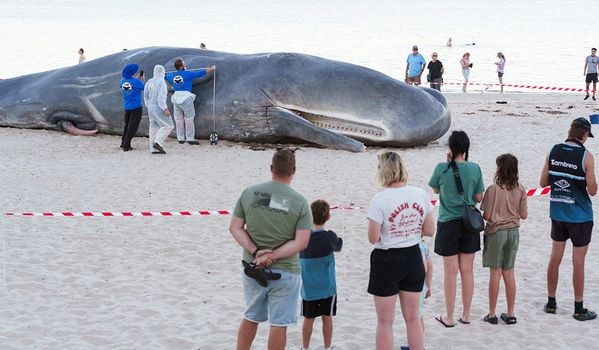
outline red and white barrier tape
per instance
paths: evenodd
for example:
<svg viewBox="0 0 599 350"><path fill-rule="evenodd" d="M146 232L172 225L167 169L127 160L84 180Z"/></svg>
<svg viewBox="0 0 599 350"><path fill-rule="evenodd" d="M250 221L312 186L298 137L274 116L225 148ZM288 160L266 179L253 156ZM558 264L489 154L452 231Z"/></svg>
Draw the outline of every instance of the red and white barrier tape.
<svg viewBox="0 0 599 350"><path fill-rule="evenodd" d="M152 212L148 211L138 212L37 212L5 213L4 216L43 217L150 217L201 216L223 216L232 215L232 211L228 210L202 210L200 211L164 211ZM546 195L550 193L550 187L546 187L527 190L527 196L531 197L534 196ZM356 206L351 204L348 206L340 206L342 205L331 206L331 210L362 210L368 208L364 206ZM439 204L437 199L432 199L431 203L434 207Z"/></svg>
<svg viewBox="0 0 599 350"><path fill-rule="evenodd" d="M473 86L486 86L485 90L491 87L500 87L500 86L513 88L532 89L548 91L573 92L594 92L594 90L589 90L581 88L556 87L554 86L533 85L527 84L509 84L487 83L476 83L470 82L466 85ZM463 85L463 82L444 82L440 85Z"/></svg>

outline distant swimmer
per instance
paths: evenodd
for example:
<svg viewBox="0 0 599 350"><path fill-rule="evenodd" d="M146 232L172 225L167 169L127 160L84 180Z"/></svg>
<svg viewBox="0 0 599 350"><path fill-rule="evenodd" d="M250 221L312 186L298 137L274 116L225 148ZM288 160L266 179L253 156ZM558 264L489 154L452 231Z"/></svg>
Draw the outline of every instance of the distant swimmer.
<svg viewBox="0 0 599 350"><path fill-rule="evenodd" d="M474 42L470 44L466 44L466 46L474 46L477 44Z"/></svg>
<svg viewBox="0 0 599 350"><path fill-rule="evenodd" d="M452 38L450 37L449 36L446 46L451 47L452 45Z"/></svg>
<svg viewBox="0 0 599 350"><path fill-rule="evenodd" d="M206 50L207 48L205 44L204 43L200 43L200 49Z"/></svg>
<svg viewBox="0 0 599 350"><path fill-rule="evenodd" d="M84 54L84 49L82 48L80 48L78 52L79 54L79 59L78 63L80 64L85 62L86 60L86 56Z"/></svg>

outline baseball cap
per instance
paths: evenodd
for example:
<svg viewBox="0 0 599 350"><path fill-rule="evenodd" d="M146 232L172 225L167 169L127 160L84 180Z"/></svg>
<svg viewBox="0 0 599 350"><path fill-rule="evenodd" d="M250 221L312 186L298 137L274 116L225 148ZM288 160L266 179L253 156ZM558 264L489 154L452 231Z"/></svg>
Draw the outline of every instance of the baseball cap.
<svg viewBox="0 0 599 350"><path fill-rule="evenodd" d="M413 45L413 49L418 49L418 46L417 45Z"/></svg>
<svg viewBox="0 0 599 350"><path fill-rule="evenodd" d="M591 124L586 118L580 117L572 121L571 127L574 128L578 128L589 132L589 137L594 137L592 133L591 132Z"/></svg>

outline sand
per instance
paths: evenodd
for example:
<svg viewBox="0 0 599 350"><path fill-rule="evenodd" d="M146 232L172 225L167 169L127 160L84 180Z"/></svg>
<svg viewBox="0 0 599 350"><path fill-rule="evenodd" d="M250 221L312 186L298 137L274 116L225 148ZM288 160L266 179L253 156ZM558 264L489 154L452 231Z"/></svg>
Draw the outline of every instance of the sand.
<svg viewBox="0 0 599 350"><path fill-rule="evenodd" d="M240 259L241 251L228 231L230 216L113 218L0 217L0 349L234 349L237 328L243 312ZM246 145L222 141L215 147L202 140L201 146L179 145L172 139L167 142L167 156L150 155L145 138L134 138L135 152L120 152L118 136L76 137L53 131L0 128L0 211L7 212L211 210L232 208L243 187L270 179L269 166L272 150L256 151ZM426 349L579 349L588 348L599 321L579 322L572 318L571 247L567 249L561 269L557 315L545 315L541 309L546 299L545 271L550 251L548 197L529 198L529 219L522 223L520 249L516 264L518 325L489 325L481 320L486 313L488 269L482 268L480 252L475 259L475 288L471 325L445 329L432 318L444 312L441 257L435 255L432 294L425 309ZM536 188L543 159L552 144L564 140L571 119L599 112L599 104L573 94L467 94L447 94L453 118L452 130L463 129L471 136L470 159L482 165L485 185L492 183L495 156L510 151L520 159L521 182L528 188ZM366 293L371 248L366 237L366 210L334 211L328 226L346 240L343 251L336 255L339 303L333 340L338 349L373 349L376 317L371 296ZM366 206L378 189L374 182L377 147L360 154L301 146L297 153L298 170L292 185L310 201L322 197L334 205ZM409 162L410 183L427 189L435 199L427 184L435 164L445 158L447 135L425 147L398 150ZM599 309L599 258L593 241L587 257L585 303L591 308ZM288 350L301 348L301 325L288 329ZM405 343L405 326L398 307L395 328L396 348ZM260 326L254 349L265 349L268 325ZM311 348L322 349L322 338L317 320ZM599 148L598 141L590 140L587 148L596 155ZM503 286L497 312L506 311ZM461 313L461 300L458 295L456 314Z"/></svg>

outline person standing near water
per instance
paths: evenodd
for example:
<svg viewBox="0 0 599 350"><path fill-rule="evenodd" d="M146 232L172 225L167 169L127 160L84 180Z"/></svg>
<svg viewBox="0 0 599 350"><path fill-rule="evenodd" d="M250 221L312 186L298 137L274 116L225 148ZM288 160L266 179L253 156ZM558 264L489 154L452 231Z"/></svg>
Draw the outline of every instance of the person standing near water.
<svg viewBox="0 0 599 350"><path fill-rule="evenodd" d="M405 82L410 85L415 85L417 86L421 84L421 76L426 66L426 62L424 58L418 51L418 45L413 45L412 53L408 56L406 61Z"/></svg>
<svg viewBox="0 0 599 350"><path fill-rule="evenodd" d="M506 62L505 57L502 52L498 52L497 55L499 61L494 63L497 65L497 70L498 78L500 86L500 93L503 93L503 79L505 63Z"/></svg>
<svg viewBox="0 0 599 350"><path fill-rule="evenodd" d="M428 68L429 72L427 80L430 82L430 87L439 91L441 91L441 86L443 82L442 76L444 73L444 69L443 65L441 61L437 59L438 55L435 51L432 54L432 60L428 64Z"/></svg>
<svg viewBox="0 0 599 350"><path fill-rule="evenodd" d="M590 83L593 82L593 91L592 89L593 94L592 99L595 100L596 86L598 80L598 76L599 58L596 54L597 50L596 48L591 48L591 55L587 56L585 62L584 71L586 86L586 95L584 99L586 101L589 97L589 91Z"/></svg>
<svg viewBox="0 0 599 350"><path fill-rule="evenodd" d="M471 69L473 65L470 61L470 55L467 51L465 54L464 52L462 59L461 58L460 63L462 70L462 74L464 78L464 82L463 85L462 90L465 94L467 87L470 73L470 69Z"/></svg>

